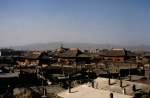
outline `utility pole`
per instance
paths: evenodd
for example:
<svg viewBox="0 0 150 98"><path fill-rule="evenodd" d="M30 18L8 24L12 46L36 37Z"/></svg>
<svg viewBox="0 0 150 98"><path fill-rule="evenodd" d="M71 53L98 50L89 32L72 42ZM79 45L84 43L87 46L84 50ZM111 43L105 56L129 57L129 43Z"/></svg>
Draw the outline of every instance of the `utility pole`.
<svg viewBox="0 0 150 98"><path fill-rule="evenodd" d="M110 76L111 75L109 71L108 70L108 75L109 79L108 80L108 84L111 85Z"/></svg>
<svg viewBox="0 0 150 98"><path fill-rule="evenodd" d="M120 87L122 87L122 80L121 75L119 70L119 77L120 83Z"/></svg>
<svg viewBox="0 0 150 98"><path fill-rule="evenodd" d="M46 93L46 86L45 88L43 77L44 77L43 73L43 69L41 67L42 75L42 83L43 95L40 97L45 98L47 98Z"/></svg>
<svg viewBox="0 0 150 98"><path fill-rule="evenodd" d="M110 81L111 76L110 78L111 75L108 64L108 62L104 62L106 70L108 77L108 85L111 85L111 79Z"/></svg>
<svg viewBox="0 0 150 98"><path fill-rule="evenodd" d="M71 79L69 74L68 77L69 80L68 83L69 81L68 85L69 93L71 93Z"/></svg>
<svg viewBox="0 0 150 98"><path fill-rule="evenodd" d="M129 65L129 81L131 81L131 62Z"/></svg>

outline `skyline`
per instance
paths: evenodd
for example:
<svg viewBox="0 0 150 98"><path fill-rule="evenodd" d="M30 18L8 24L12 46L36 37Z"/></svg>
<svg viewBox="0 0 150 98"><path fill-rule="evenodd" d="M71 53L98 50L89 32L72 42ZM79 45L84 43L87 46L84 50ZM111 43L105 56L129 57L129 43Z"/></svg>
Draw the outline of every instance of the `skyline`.
<svg viewBox="0 0 150 98"><path fill-rule="evenodd" d="M150 6L149 8L150 1L146 0L131 0L0 0L0 47L24 45L36 43L61 42L93 43L104 44L127 45L150 45L150 39L149 41L150 32L149 34L150 28L149 29L150 23Z"/></svg>

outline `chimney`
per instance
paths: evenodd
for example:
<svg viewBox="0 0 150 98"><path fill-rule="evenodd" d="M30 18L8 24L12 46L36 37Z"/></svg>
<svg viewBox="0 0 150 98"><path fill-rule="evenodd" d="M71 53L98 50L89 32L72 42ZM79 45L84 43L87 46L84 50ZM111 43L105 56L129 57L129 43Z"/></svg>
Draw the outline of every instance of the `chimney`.
<svg viewBox="0 0 150 98"><path fill-rule="evenodd" d="M110 93L110 98L113 98L113 93Z"/></svg>

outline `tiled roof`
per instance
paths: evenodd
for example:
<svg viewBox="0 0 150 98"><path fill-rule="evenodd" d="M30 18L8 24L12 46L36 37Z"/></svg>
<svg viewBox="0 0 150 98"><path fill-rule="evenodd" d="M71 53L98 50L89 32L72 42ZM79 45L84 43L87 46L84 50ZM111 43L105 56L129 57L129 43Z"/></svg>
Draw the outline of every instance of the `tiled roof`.
<svg viewBox="0 0 150 98"><path fill-rule="evenodd" d="M82 57L89 58L90 56L86 54L82 53L83 54L79 54L77 57Z"/></svg>
<svg viewBox="0 0 150 98"><path fill-rule="evenodd" d="M79 50L67 50L66 52L60 53L58 55L59 57L68 58L82 57L86 57L86 58L91 56L88 55L83 53Z"/></svg>
<svg viewBox="0 0 150 98"><path fill-rule="evenodd" d="M126 51L122 50L110 50L106 51L100 52L100 55L107 56L125 56L126 55Z"/></svg>
<svg viewBox="0 0 150 98"><path fill-rule="evenodd" d="M28 51L26 52L22 55L26 58L33 59L39 59L37 58L41 55L39 54L35 54L31 51Z"/></svg>
<svg viewBox="0 0 150 98"><path fill-rule="evenodd" d="M59 57L76 57L78 53L78 51L73 51L69 50L65 52L59 54Z"/></svg>

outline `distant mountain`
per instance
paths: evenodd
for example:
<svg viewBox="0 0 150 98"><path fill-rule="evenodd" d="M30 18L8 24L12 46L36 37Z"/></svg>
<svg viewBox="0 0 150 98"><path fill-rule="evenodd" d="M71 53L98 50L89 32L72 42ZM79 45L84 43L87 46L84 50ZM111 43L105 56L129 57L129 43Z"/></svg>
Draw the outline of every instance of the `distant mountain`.
<svg viewBox="0 0 150 98"><path fill-rule="evenodd" d="M40 43L32 44L21 46L14 46L9 48L11 48L17 50L47 50L56 49L60 47L62 43L54 42L50 43ZM83 49L98 48L106 48L104 49L112 48L112 45L106 44L100 44L86 43L63 43L63 47L68 48L78 48Z"/></svg>
<svg viewBox="0 0 150 98"><path fill-rule="evenodd" d="M48 50L55 49L59 47L59 43L54 42L52 43L38 43L26 45L20 46L16 46L10 47L16 50Z"/></svg>
<svg viewBox="0 0 150 98"><path fill-rule="evenodd" d="M70 48L77 48L84 49L97 48L104 49L119 48L124 48L137 51L150 51L150 46L148 45L143 45L133 46L135 45L131 46L123 46L119 45L103 44L87 43L63 43L63 47ZM27 45L21 46L17 46L11 47L12 49L19 50L49 50L56 49L60 47L62 43L58 42L52 42L50 43L39 43Z"/></svg>

